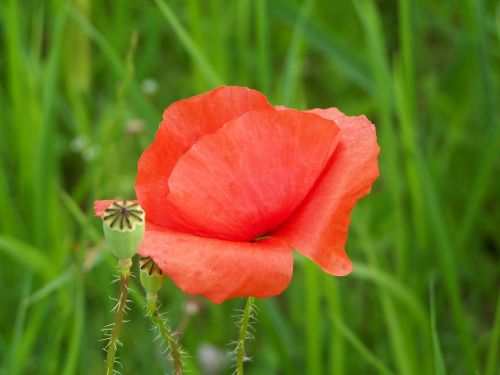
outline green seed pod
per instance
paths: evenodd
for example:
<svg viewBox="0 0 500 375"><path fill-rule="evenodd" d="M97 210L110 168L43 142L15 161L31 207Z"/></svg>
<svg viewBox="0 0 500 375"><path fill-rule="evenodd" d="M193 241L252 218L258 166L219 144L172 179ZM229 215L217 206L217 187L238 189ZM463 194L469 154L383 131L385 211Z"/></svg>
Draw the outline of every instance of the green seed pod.
<svg viewBox="0 0 500 375"><path fill-rule="evenodd" d="M144 257L146 258L141 258L140 265L140 280L142 285L144 289L148 295L156 295L160 289L166 277L162 271L152 259L148 257Z"/></svg>
<svg viewBox="0 0 500 375"><path fill-rule="evenodd" d="M111 204L105 211L103 218L103 226L105 241L107 246L113 254L119 259L127 259L133 257L137 252L140 246L144 236L145 226L145 213L139 204L129 201L122 201Z"/></svg>

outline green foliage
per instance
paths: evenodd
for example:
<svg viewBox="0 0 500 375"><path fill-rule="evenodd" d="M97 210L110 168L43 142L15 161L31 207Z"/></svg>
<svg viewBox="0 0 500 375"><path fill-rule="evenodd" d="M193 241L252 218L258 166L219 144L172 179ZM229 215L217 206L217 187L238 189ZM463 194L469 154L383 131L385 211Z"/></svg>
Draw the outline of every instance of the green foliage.
<svg viewBox="0 0 500 375"><path fill-rule="evenodd" d="M260 0L115 1L71 0L21 1L0 1L0 338L0 374L84 374L104 372L101 328L111 320L109 296L116 296L116 285L110 284L115 262L104 252L99 220L92 218L92 201L97 198L132 198L137 157L152 140L163 109L173 101L225 84L249 85L264 92L272 102L301 108L337 106L348 114L365 114L376 124L379 142L381 175L371 194L354 209L347 250L357 266L351 277L337 279L323 274L317 267L298 255L292 285L280 298L256 302L259 309L255 340L247 341L245 351L252 359L247 374L459 374L498 374L500 338L500 238L499 234L500 66L499 8L495 1L367 0L338 1ZM212 357L219 360L225 374L231 373L231 366L218 351L229 352L238 332L231 317L235 308L243 308L243 300L232 300L220 306L182 293L168 280L160 293L172 325L182 331L182 345L192 356L184 361L191 374L203 374L202 349L210 345ZM120 353L126 374L157 374L171 371L157 343L152 341L136 279L131 279L131 322L123 326Z"/></svg>

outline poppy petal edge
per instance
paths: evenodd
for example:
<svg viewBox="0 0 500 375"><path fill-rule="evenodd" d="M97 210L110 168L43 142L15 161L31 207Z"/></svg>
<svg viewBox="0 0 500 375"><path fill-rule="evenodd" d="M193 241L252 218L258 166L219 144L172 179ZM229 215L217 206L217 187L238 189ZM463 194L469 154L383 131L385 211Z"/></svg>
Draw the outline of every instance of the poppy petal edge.
<svg viewBox="0 0 500 375"><path fill-rule="evenodd" d="M273 297L283 292L290 282L293 271L293 260L292 251L285 242L272 238L268 238L255 242L235 242L195 236L170 230L147 222L145 237L138 254L153 258L164 273L170 277L180 289L191 294L201 294L216 303L221 303L230 298L252 296L263 298Z"/></svg>
<svg viewBox="0 0 500 375"><path fill-rule="evenodd" d="M380 150L376 140L375 126L364 116L346 116L336 108L323 109L316 109L309 111L336 122L340 129L340 141L323 176L319 179L317 184L311 191L309 196L286 223L281 226L273 235L284 240L297 251L314 261L326 272L336 276L344 276L352 272L352 263L345 252L345 248L350 220L350 214L357 201L370 192L373 183L379 175L378 162L377 157Z"/></svg>

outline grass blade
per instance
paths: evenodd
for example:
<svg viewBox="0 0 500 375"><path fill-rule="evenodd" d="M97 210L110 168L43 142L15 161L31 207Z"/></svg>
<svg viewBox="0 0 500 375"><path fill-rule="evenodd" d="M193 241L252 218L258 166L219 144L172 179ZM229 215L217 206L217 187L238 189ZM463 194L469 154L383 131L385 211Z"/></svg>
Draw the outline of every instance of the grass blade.
<svg viewBox="0 0 500 375"><path fill-rule="evenodd" d="M430 312L431 332L432 342L431 344L433 349L434 371L434 375L445 375L447 374L445 366L444 361L443 355L440 343L436 320L435 294L434 283L432 282L429 288L430 298Z"/></svg>
<svg viewBox="0 0 500 375"><path fill-rule="evenodd" d="M497 299L497 303L495 317L490 341L489 350L486 360L486 368L484 372L485 375L495 375L495 374L499 367L498 360L500 355L499 351L500 337L500 293Z"/></svg>
<svg viewBox="0 0 500 375"><path fill-rule="evenodd" d="M46 278L50 278L54 271L52 262L48 258L44 256L42 251L18 239L0 235L0 253L2 252L18 262L25 267L39 273Z"/></svg>
<svg viewBox="0 0 500 375"><path fill-rule="evenodd" d="M200 48L196 45L191 37L187 32L180 22L178 18L167 3L161 0L155 0L155 3L170 25L178 38L184 47L205 77L206 80L213 86L221 85L223 82L203 53Z"/></svg>
<svg viewBox="0 0 500 375"><path fill-rule="evenodd" d="M303 41L304 25L313 5L314 0L304 0L300 12L295 23L292 38L290 42L286 59L281 91L280 102L286 105L291 105L292 93L295 93L299 84L301 71L304 45Z"/></svg>
<svg viewBox="0 0 500 375"><path fill-rule="evenodd" d="M377 370L378 373L386 375L393 375L394 373L379 359L377 355L372 352L355 334L352 330L351 330L339 319L333 314L330 314L330 320L334 326L345 338L353 347L366 362L373 366L373 368Z"/></svg>

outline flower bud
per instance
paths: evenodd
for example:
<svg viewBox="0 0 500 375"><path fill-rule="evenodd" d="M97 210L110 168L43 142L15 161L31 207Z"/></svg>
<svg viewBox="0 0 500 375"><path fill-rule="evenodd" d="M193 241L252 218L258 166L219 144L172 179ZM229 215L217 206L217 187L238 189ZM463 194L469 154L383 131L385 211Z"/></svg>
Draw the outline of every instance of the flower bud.
<svg viewBox="0 0 500 375"><path fill-rule="evenodd" d="M139 204L129 201L114 202L105 210L103 218L103 228L106 245L115 256L120 259L127 259L133 257L137 252L140 246L144 236L145 226L145 213Z"/></svg>
<svg viewBox="0 0 500 375"><path fill-rule="evenodd" d="M163 283L166 276L164 275L162 271L153 260L152 258L147 257L141 258L140 265L140 280L142 285L144 289L148 295L153 295L157 294L161 287Z"/></svg>

